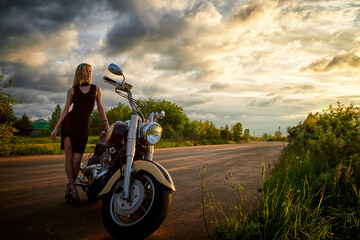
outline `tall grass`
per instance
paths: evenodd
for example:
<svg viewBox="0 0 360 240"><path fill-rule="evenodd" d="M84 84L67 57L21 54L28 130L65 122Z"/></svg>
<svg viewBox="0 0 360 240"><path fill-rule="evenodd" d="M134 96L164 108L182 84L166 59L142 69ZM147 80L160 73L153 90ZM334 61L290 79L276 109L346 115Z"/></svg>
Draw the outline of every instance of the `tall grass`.
<svg viewBox="0 0 360 240"><path fill-rule="evenodd" d="M336 109L331 107L322 113L310 114L304 122L295 127L288 129L290 143L283 151L278 162L267 180L264 178L261 188L262 196L254 208L249 211L241 206L245 204L235 204L229 208L231 213L220 219L213 217L214 209L205 206L212 206L214 201L209 194L207 199L202 201L206 210L204 219L212 219L208 235L210 239L360 239L360 160L359 156L360 150L360 110L352 105L345 107L339 103ZM242 191L235 188L237 194ZM248 201L243 196L243 201Z"/></svg>

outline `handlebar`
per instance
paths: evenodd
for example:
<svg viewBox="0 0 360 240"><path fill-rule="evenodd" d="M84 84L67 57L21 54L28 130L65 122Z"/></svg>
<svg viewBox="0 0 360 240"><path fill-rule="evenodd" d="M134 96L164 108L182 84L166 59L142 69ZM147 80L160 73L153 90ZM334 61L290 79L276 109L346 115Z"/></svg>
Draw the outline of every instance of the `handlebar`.
<svg viewBox="0 0 360 240"><path fill-rule="evenodd" d="M113 85L114 85L118 83L114 80L106 76L104 76L103 79L109 83Z"/></svg>
<svg viewBox="0 0 360 240"><path fill-rule="evenodd" d="M115 86L115 92L121 96L129 100L130 105L134 112L139 115L142 119L144 122L147 117L147 115L146 111L141 104L141 103L133 99L131 91L132 85L129 84L124 82L125 81L120 82L116 82L116 81L106 76L103 77L104 81ZM145 116L143 114L138 108L137 105L138 105L144 110ZM127 95L124 94L119 91L127 92Z"/></svg>
<svg viewBox="0 0 360 240"><path fill-rule="evenodd" d="M104 76L103 79L107 82L115 86L117 90L118 89L126 92L130 92L130 91L132 87L133 86L129 84L124 82L125 81L120 82L116 82L116 81L106 76Z"/></svg>

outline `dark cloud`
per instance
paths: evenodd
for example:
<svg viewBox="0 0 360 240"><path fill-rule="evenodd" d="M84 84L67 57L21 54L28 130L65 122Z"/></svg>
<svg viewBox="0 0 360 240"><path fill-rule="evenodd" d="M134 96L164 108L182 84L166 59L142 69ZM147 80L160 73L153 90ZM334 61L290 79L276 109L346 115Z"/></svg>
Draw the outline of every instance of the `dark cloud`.
<svg viewBox="0 0 360 240"><path fill-rule="evenodd" d="M135 7L135 5L134 4L138 1L134 0L133 1L125 0L107 0L108 4L109 4L110 8L111 9L117 12L122 13L130 12L134 11Z"/></svg>
<svg viewBox="0 0 360 240"><path fill-rule="evenodd" d="M159 97L161 98L164 94L168 92L168 89L160 84L155 83L152 83L148 84L142 84L142 86L138 86L139 88L141 87L142 89L142 96L147 97L145 98L154 97Z"/></svg>
<svg viewBox="0 0 360 240"><path fill-rule="evenodd" d="M14 113L17 118L21 118L22 117L24 113L30 118L34 118L43 119L47 120L51 115L53 110L55 109L56 104L50 104L42 102L41 103L19 104L13 106Z"/></svg>
<svg viewBox="0 0 360 240"><path fill-rule="evenodd" d="M342 69L351 68L355 69L360 67L360 58L358 55L359 49L354 49L348 52L341 52L335 56L331 58L323 58L314 61L308 65L299 69L302 71L325 72L329 72L333 70L337 70Z"/></svg>
<svg viewBox="0 0 360 240"><path fill-rule="evenodd" d="M264 3L260 2L256 0L251 0L249 3L241 7L238 12L234 15L234 20L237 22L246 22L248 21L256 18L264 12Z"/></svg>
<svg viewBox="0 0 360 240"><path fill-rule="evenodd" d="M179 105L183 107L189 107L201 104L207 103L208 101L208 99L204 99L199 97L196 98L186 98L178 99L177 98L176 103Z"/></svg>
<svg viewBox="0 0 360 240"><path fill-rule="evenodd" d="M8 54L12 53L15 49L19 51L24 47L40 43L41 38L47 38L52 34L56 33L70 24L78 20L83 16L86 16L95 2L88 3L88 1L82 0L57 0L53 1L40 0L36 1L1 1L0 6L0 30L1 34L0 43L0 59L4 60ZM28 39L39 40L36 42L32 42Z"/></svg>
<svg viewBox="0 0 360 240"><path fill-rule="evenodd" d="M284 98L280 96L276 96L269 99L259 100L253 100L250 102L250 106L263 107L272 107L278 104L278 103Z"/></svg>
<svg viewBox="0 0 360 240"><path fill-rule="evenodd" d="M266 94L265 97L275 97L280 95L285 96L289 96L296 94L305 94L311 92L317 92L317 91L314 85L308 84L291 84L291 85L284 87L279 88L277 91L273 91ZM265 87L268 88L270 87Z"/></svg>
<svg viewBox="0 0 360 240"><path fill-rule="evenodd" d="M220 90L225 89L229 87L230 87L230 85L226 83L217 82L212 84L211 83L210 89L213 90Z"/></svg>
<svg viewBox="0 0 360 240"><path fill-rule="evenodd" d="M11 94L13 96L18 100L19 100L24 103L48 103L49 101L48 95L45 93L44 95L44 92L35 90L32 89L30 92L28 88L16 88L10 87L12 88L7 89L7 93Z"/></svg>
<svg viewBox="0 0 360 240"><path fill-rule="evenodd" d="M302 94L306 93L310 91L314 91L315 89L316 88L312 85L308 84L296 84L288 87L284 87L280 89L280 92L283 94Z"/></svg>
<svg viewBox="0 0 360 240"><path fill-rule="evenodd" d="M70 86L72 84L73 74L59 72L55 66L39 67L30 67L23 64L8 63L0 62L0 75L7 75L14 79L12 86L12 88L22 88L30 90L39 90L51 92L66 91L66 86Z"/></svg>
<svg viewBox="0 0 360 240"><path fill-rule="evenodd" d="M135 46L141 43L144 38L146 33L146 29L140 19L136 14L130 13L123 17L115 23L108 33L105 39L105 46L103 48L109 56L115 56L124 51L131 50Z"/></svg>
<svg viewBox="0 0 360 240"><path fill-rule="evenodd" d="M115 1L109 1L111 6L115 6L113 10L118 13L119 20L113 25L104 38L104 45L100 50L104 50L110 56L116 56L141 44L146 44L146 52L155 52L164 50L164 46L169 45L165 42L174 37L184 30L186 25L184 16L182 12L178 10L169 9L157 10L147 8L145 13L143 6L139 7L130 4L124 5L125 9L118 6L122 1L118 3Z"/></svg>

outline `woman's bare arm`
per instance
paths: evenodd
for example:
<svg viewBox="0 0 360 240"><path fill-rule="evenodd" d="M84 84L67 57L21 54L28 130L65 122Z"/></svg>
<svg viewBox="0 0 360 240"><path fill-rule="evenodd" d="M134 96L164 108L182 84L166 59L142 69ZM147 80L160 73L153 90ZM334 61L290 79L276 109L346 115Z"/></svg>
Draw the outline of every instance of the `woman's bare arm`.
<svg viewBox="0 0 360 240"><path fill-rule="evenodd" d="M96 91L96 97L97 109L100 116L103 121L104 125L104 130L107 131L108 131L109 127L109 125L104 108L102 104L102 100L101 98L102 94L101 89L98 85Z"/></svg>

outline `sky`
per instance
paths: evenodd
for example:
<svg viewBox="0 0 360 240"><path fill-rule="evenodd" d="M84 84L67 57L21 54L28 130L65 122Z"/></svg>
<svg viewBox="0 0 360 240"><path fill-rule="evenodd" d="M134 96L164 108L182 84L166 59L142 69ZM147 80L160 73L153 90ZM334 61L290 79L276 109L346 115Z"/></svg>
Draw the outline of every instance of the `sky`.
<svg viewBox="0 0 360 240"><path fill-rule="evenodd" d="M253 134L260 136L265 133L274 134L279 128L286 135L286 128L293 126L304 120L309 112L318 112L339 101L344 104L360 104L359 82L360 70L360 0L303 1L265 0L100 0L93 1L77 0L32 0L0 0L0 74L7 80L13 78L13 84L6 91L24 103L13 107L16 116L21 117L24 113L33 119L39 118L48 119L58 103L63 108L65 104L67 90L71 87L77 65L84 62L91 64L93 68L92 83L101 87L103 104L106 111L120 103L127 104L126 100L114 93L113 87L102 80L104 75L120 80L106 69L111 62L119 65L124 72L127 82L133 85L132 91L135 98L165 100L178 104L191 120L211 121L218 127L240 123Z"/></svg>

